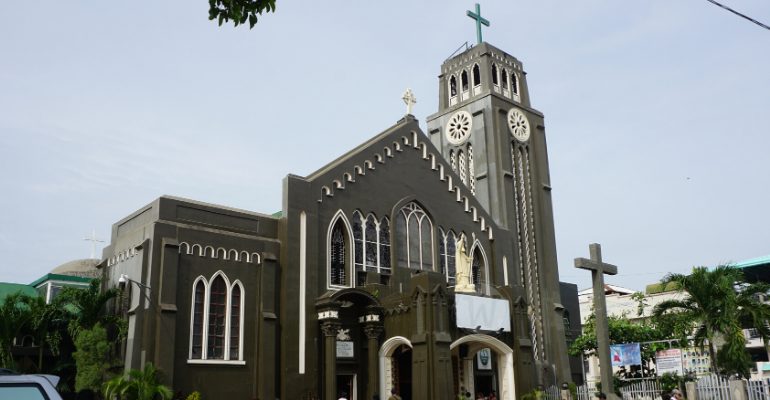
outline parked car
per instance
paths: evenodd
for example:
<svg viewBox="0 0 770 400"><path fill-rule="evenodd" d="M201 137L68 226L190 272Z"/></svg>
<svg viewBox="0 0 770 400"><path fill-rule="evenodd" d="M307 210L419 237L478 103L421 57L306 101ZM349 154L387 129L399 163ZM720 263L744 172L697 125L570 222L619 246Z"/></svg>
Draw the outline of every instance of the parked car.
<svg viewBox="0 0 770 400"><path fill-rule="evenodd" d="M0 373L0 399L17 400L62 400L62 398L55 388L59 381L59 377L52 375L28 375L16 374L8 370L2 370Z"/></svg>

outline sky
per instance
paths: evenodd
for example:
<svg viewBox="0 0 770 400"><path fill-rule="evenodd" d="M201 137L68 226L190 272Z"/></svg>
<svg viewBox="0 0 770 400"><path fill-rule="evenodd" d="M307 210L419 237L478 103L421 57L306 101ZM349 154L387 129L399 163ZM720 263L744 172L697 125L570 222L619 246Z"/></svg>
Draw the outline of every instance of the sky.
<svg viewBox="0 0 770 400"><path fill-rule="evenodd" d="M264 213L281 210L282 178L288 174L307 175L395 123L405 112L401 94L410 87L418 100L413 112L425 130L425 118L438 110L438 76L441 63L466 42L475 43L475 24L464 13L474 7L470 1L277 1L277 12L262 16L255 28L220 26L207 19L208 1L184 0L108 2L94 0L71 2L30 0L0 4L0 281L28 283L69 260L91 257L91 243L82 239L94 233L108 242L112 224L160 196L171 195ZM702 0L654 0L512 1L483 1L480 11L492 24L484 30L484 40L523 61L533 107L545 113L560 278L584 288L590 283L589 272L574 269L574 257L588 257L588 243L601 243L604 261L617 265L620 272L606 282L639 290L670 272L686 273L694 266L740 261L770 254L770 32ZM729 6L770 24L770 3L765 0L723 0Z"/></svg>

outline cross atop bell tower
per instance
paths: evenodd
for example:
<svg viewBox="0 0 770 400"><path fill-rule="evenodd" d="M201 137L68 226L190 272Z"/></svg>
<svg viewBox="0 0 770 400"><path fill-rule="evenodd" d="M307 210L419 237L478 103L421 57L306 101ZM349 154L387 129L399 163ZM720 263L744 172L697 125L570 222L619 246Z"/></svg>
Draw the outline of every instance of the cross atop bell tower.
<svg viewBox="0 0 770 400"><path fill-rule="evenodd" d="M477 2L475 5L475 13L469 10L467 12L467 16L475 20L476 22L477 39L477 43L480 44L483 42L482 37L481 25L489 27L490 23L486 18L481 17L480 6Z"/></svg>

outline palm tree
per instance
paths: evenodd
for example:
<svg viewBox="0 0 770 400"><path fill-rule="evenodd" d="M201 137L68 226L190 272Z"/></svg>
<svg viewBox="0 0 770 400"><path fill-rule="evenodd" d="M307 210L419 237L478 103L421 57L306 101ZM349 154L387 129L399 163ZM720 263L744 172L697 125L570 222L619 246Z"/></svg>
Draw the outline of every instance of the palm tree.
<svg viewBox="0 0 770 400"><path fill-rule="evenodd" d="M14 339L18 336L24 327L28 324L32 317L28 304L32 298L28 295L19 292L6 296L0 305L0 368L14 369L14 362L12 354L12 348L14 343Z"/></svg>
<svg viewBox="0 0 770 400"><path fill-rule="evenodd" d="M143 370L131 370L127 376L123 375L116 377L104 384L103 391L105 399L136 400L153 400L158 399L167 400L172 398L173 394L171 390L159 382L159 371L154 367L152 363L147 363Z"/></svg>
<svg viewBox="0 0 770 400"><path fill-rule="evenodd" d="M697 324L693 337L696 345L703 346L707 341L713 367L715 372L748 374L748 356L745 349L745 339L742 334L742 327L749 324L757 329L763 339L770 339L770 330L765 322L770 318L770 305L763 303L759 295L767 293L770 286L764 283L746 283L741 270L729 265L722 265L710 270L705 267L695 267L690 275L676 274L668 274L660 282L665 285L673 282L678 286L678 290L686 294L683 299L663 301L654 308L654 315L658 317L667 312L676 312ZM715 341L718 337L726 342L720 349L716 348ZM718 349L723 352L717 359Z"/></svg>
<svg viewBox="0 0 770 400"><path fill-rule="evenodd" d="M105 326L117 324L120 328L124 322L120 317L106 313L106 307L109 302L120 295L120 291L116 289L101 290L101 279L95 279L90 282L88 289L84 289L65 287L56 299L66 306L63 307L70 313L72 318L69 325L69 329L71 337L75 338L81 329L90 329L98 323L102 323Z"/></svg>
<svg viewBox="0 0 770 400"><path fill-rule="evenodd" d="M27 302L31 316L28 326L29 331L33 334L38 345L38 372L42 371L42 360L46 345L54 355L57 355L62 338L62 334L65 330L67 323L67 315L61 303L59 302L57 297L52 303L48 304L43 297L30 297Z"/></svg>

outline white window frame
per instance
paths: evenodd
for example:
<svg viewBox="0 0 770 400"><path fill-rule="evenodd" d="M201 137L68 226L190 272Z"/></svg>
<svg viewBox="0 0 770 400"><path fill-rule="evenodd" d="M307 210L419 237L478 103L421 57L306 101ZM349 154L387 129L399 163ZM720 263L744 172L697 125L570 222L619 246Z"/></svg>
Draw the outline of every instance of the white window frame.
<svg viewBox="0 0 770 400"><path fill-rule="evenodd" d="M244 341L243 337L245 318L244 308L245 302L245 289L242 283L237 279L232 283L223 271L219 270L211 276L208 280L203 276L197 277L193 283L192 288L190 315L190 328L189 337L188 364L216 364L245 365L243 346ZM223 359L208 359L208 340L209 316L211 283L219 276L223 277L226 286L225 321L225 335L223 347ZM193 334L194 330L195 300L195 289L199 281L204 283L203 321L201 345L201 359L192 359ZM239 338L238 359L230 359L231 314L232 290L235 285L238 285L241 291L240 301L239 330Z"/></svg>
<svg viewBox="0 0 770 400"><path fill-rule="evenodd" d="M333 290L349 288L354 287L355 281L355 267L354 248L355 246L352 228L348 219L342 210L338 210L332 218L328 226L326 244L327 271L326 276L327 288ZM332 242L331 244L333 228L336 224L338 219L342 220L344 227L347 231L347 240L346 245L348 250L346 256L349 260L348 267L348 285L337 285L331 283L331 258Z"/></svg>
<svg viewBox="0 0 770 400"><path fill-rule="evenodd" d="M405 210L410 205L414 204L422 213L422 217L417 220L417 223L419 235L418 242L420 245L419 264L419 270L426 270L422 256L424 252L422 238L422 230L423 222L427 220L430 227L430 246L431 262L432 266L431 270L435 271L436 267L435 261L433 258L435 245L433 225L431 220L428 214L420 205L413 201L403 206L399 211L404 217L405 222L406 250L406 254L407 268L411 269L411 262L410 235L409 222L411 217L415 215L415 210L409 210L409 214L406 214Z"/></svg>

